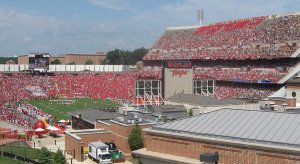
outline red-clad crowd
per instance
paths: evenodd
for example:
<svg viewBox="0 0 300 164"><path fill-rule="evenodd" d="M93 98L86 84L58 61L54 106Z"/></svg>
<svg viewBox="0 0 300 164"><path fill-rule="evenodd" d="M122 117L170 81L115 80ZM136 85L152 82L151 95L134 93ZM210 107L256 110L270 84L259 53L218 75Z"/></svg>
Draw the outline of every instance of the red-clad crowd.
<svg viewBox="0 0 300 164"><path fill-rule="evenodd" d="M300 21L300 15L287 15L289 16L267 17L258 17L247 19L218 23L197 28L185 29L168 29L150 50L148 54L144 58L144 60L163 60L186 59L207 59L214 60L221 59L232 60L236 59L240 60L249 59L274 58L278 58L291 56L300 46L297 40L299 41L300 31L300 26L298 22Z"/></svg>
<svg viewBox="0 0 300 164"><path fill-rule="evenodd" d="M231 98L238 98L255 99L260 100L265 98L269 96L273 93L278 90L278 87L274 87L274 86L271 87L267 85L253 85L238 83L229 83L221 82L223 83L218 83L215 88L215 97L222 99Z"/></svg>
<svg viewBox="0 0 300 164"><path fill-rule="evenodd" d="M74 97L88 97L96 99L104 99L108 98L115 99L132 99L132 95L134 88L134 81L137 77L137 73L133 72L129 72L115 73L108 72L104 73L97 74L93 73L71 74L58 74L51 77L51 81L50 88L47 90L48 96L53 97L59 96Z"/></svg>
<svg viewBox="0 0 300 164"><path fill-rule="evenodd" d="M228 81L243 80L247 81L256 82L259 80L266 80L274 82L276 82L286 75L287 73L286 71L282 72L275 69L255 69L247 70L247 68L243 69L239 68L223 68L203 67L198 67L194 69L194 79L202 79L221 80Z"/></svg>
<svg viewBox="0 0 300 164"><path fill-rule="evenodd" d="M109 72L107 73L98 73L100 74L92 73L68 74L56 74L52 76L31 76L28 74L0 74L0 82L1 86L0 93L0 120L5 121L28 128L32 127L32 123L47 114L34 106L24 103L10 107L6 104L18 104L19 100L26 99L54 98L63 96L71 98L76 97L87 97L97 99L107 99L130 100L133 98L134 82L137 77L137 72L131 72L113 73Z"/></svg>
<svg viewBox="0 0 300 164"><path fill-rule="evenodd" d="M162 73L163 67L161 66L145 66L145 68L144 66L140 72L140 74L139 78L144 79L161 79L162 77Z"/></svg>
<svg viewBox="0 0 300 164"><path fill-rule="evenodd" d="M18 126L21 126L26 128L30 128L32 127L31 123L33 123L29 120L16 113L16 111L15 110L4 107L1 107L0 110L0 120L8 122L12 124L14 124Z"/></svg>

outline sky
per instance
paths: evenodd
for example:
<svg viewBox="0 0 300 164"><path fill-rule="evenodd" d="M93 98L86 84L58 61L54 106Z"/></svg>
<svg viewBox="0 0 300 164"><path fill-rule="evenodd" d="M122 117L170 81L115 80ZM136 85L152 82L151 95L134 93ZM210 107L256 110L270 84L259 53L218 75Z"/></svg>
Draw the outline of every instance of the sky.
<svg viewBox="0 0 300 164"><path fill-rule="evenodd" d="M198 25L197 16L197 10L204 9L204 20L203 24L213 23L222 21L283 13L296 12L300 12L300 0L0 0L0 56L12 56L26 54L30 52L47 52L52 55L56 55L68 53L84 53L107 52L114 49L134 50L141 47L150 48L166 29L168 27Z"/></svg>

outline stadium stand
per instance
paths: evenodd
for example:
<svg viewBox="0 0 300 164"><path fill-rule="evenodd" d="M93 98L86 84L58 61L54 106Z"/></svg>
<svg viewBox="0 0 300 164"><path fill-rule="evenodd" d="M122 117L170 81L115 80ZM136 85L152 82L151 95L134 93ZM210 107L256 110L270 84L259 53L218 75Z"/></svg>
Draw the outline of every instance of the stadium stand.
<svg viewBox="0 0 300 164"><path fill-rule="evenodd" d="M55 98L60 97L66 97L70 98L77 97L87 97L97 99L108 99L106 98L115 99L128 100L132 99L134 87L134 80L138 77L136 72L107 72L103 73L88 73L70 74L66 73L62 74L55 74L52 76L31 76L28 74L19 73L11 74L0 74L1 89L0 92L0 120L4 121L27 128L31 128L35 121L48 114L27 103L18 104L20 105L15 107L15 105L8 107L8 104L16 104L17 100L28 99Z"/></svg>
<svg viewBox="0 0 300 164"><path fill-rule="evenodd" d="M193 26L189 27L176 27L168 28L154 44L144 58L144 67L142 71L152 79L157 79L157 69L150 66L156 65L157 67L162 66L163 61L177 61L188 60L193 62L193 80L212 80L216 81L214 89L214 96L218 98L237 98L264 99L282 86L278 82L290 73L299 64L297 59L300 46L300 23L300 15L296 13L292 14L286 14L257 17L210 24L200 27ZM141 79L146 76L140 76Z"/></svg>
<svg viewBox="0 0 300 164"><path fill-rule="evenodd" d="M250 59L277 58L288 57L299 48L298 39L300 34L299 25L300 15L284 15L286 16L281 16L265 17L267 16L225 22L213 24L197 28L183 29L168 29L154 45L149 52L144 58L144 60L191 59L209 59L213 60L222 59L236 59L241 60Z"/></svg>

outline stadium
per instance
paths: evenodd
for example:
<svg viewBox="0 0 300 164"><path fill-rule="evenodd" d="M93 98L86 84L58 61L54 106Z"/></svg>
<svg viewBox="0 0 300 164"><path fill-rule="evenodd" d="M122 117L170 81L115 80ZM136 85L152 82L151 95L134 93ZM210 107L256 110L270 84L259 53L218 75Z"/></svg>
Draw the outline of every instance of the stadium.
<svg viewBox="0 0 300 164"><path fill-rule="evenodd" d="M300 50L300 16L297 12L292 14L281 14L228 21L201 26L169 27L157 40L144 57L142 64L139 63L138 69L130 69L130 66L118 65L49 65L49 54L29 54L29 64L20 64L0 65L0 79L1 84L0 97L0 119L5 122L31 130L36 122L43 117L58 119L70 119L66 113L81 109L98 107L107 108L117 107L121 103L145 109L155 106L164 105L165 100L179 94L205 96L220 100L227 99L242 99L257 103L258 101L275 98L280 99L281 105L286 102L290 108L297 108L299 100L299 75L300 67L298 62ZM58 111L54 112L41 106L50 106L54 104L61 104L56 108L63 111L64 106L70 106L78 101L76 108L61 113ZM79 102L83 97L86 102Z"/></svg>

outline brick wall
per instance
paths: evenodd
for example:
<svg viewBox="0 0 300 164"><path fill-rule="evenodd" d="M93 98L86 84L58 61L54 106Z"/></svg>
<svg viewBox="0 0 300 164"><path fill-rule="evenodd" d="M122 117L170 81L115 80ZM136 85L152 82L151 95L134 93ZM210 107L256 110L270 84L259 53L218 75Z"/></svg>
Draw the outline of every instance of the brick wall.
<svg viewBox="0 0 300 164"><path fill-rule="evenodd" d="M60 56L54 56L50 57L50 63L56 59L58 59L61 63L62 64L69 64L74 62L77 65L83 65L85 64L87 60L92 60L94 65L98 65L102 63L100 62L106 58L106 55L103 53L97 53L95 54L68 54ZM21 55L23 56L18 56L18 64L27 64L29 63L27 55Z"/></svg>
<svg viewBox="0 0 300 164"><path fill-rule="evenodd" d="M96 128L102 128L108 131L111 131L111 137L114 143L116 144L117 148L121 150L125 156L126 157L130 157L131 155L131 151L128 144L128 137L135 125L125 126L121 124L113 122L110 123L110 125L104 124L100 122L97 122L96 124ZM149 125L139 125L141 129L147 128L151 126ZM145 136L145 132L142 131L142 136Z"/></svg>
<svg viewBox="0 0 300 164"><path fill-rule="evenodd" d="M103 54L95 54L97 55L93 54L67 54L65 59L66 64L73 63L73 62L77 65L83 65L85 64L87 60L92 60L90 61L94 62L92 63L97 65L102 63L100 62L106 58L107 57Z"/></svg>
<svg viewBox="0 0 300 164"><path fill-rule="evenodd" d="M52 61L53 62L56 58L57 59L62 63L60 64L67 64L66 61L66 60L65 56L59 56L55 57L50 57L49 61L50 59L50 65Z"/></svg>
<svg viewBox="0 0 300 164"><path fill-rule="evenodd" d="M100 140L102 142L109 142L112 140L109 132L105 132L107 133L97 133L85 134L77 135L82 139L76 139L68 134L66 132L65 137L65 150L69 151L73 153L74 151L72 150L75 150L75 159L78 161L82 161L81 147L87 147L89 142L96 142Z"/></svg>
<svg viewBox="0 0 300 164"><path fill-rule="evenodd" d="M164 153L178 156L182 156L190 158L199 159L200 154L206 152L218 152L220 155L220 159L219 163L224 164L281 164L286 163L293 164L300 163L300 155L285 154L276 152L270 152L238 147L200 142L195 140L190 140L186 139L176 138L168 136L169 137L152 134L147 134L145 138L146 146L147 150L151 151Z"/></svg>
<svg viewBox="0 0 300 164"><path fill-rule="evenodd" d="M28 56L26 55L21 55L23 56L18 56L18 64L28 64L29 62Z"/></svg>
<svg viewBox="0 0 300 164"><path fill-rule="evenodd" d="M73 157L74 155L74 149L75 151L75 158L77 161L81 161L82 156L81 155L81 140L78 140L74 138L66 133L65 136L65 150L67 150L67 151L72 153Z"/></svg>

